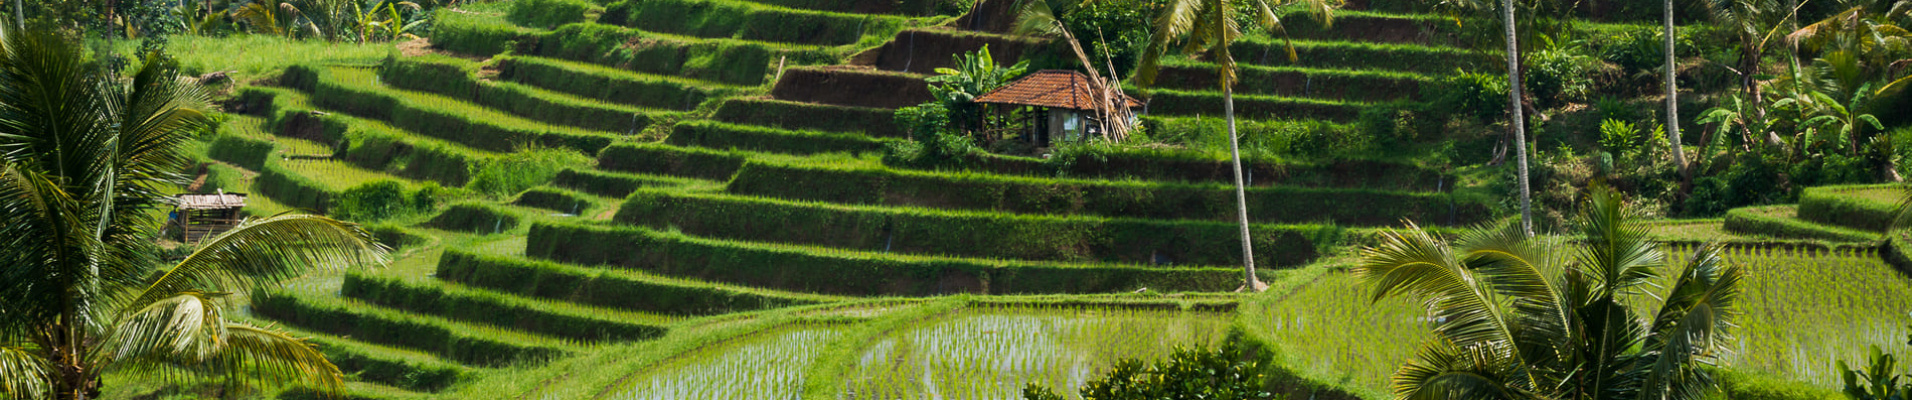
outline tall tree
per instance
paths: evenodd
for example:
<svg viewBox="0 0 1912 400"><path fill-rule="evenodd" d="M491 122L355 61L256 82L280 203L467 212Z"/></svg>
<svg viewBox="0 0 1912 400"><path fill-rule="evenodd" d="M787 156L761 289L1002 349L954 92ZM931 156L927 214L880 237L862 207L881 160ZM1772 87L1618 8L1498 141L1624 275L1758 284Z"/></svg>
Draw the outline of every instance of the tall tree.
<svg viewBox="0 0 1912 400"><path fill-rule="evenodd" d="M126 371L154 379L175 379L179 374L158 373L160 367L228 376L236 381L274 383L301 382L338 392L343 376L313 346L286 333L230 320L233 292L320 270L383 260L386 252L362 229L318 216L283 215L250 222L206 241L183 261L162 268L156 241L160 208L171 203L165 193L183 181L184 146L208 125L204 97L196 85L180 79L174 61L151 54L132 76L123 78L90 66L79 47L49 33L0 30L0 398L97 398L103 372Z"/></svg>
<svg viewBox="0 0 1912 400"><path fill-rule="evenodd" d="M1740 58L1738 67L1733 71L1741 76L1740 86L1753 113L1748 118L1758 121L1768 121L1763 87L1760 83L1762 58L1766 55L1769 46L1785 26L1784 22L1792 18L1798 8L1809 2L1797 2L1793 8L1782 7L1776 0L1702 0L1702 4L1710 11L1712 20L1732 31L1739 42ZM1784 141L1776 133L1769 130L1762 133L1768 144L1775 147L1784 146Z"/></svg>
<svg viewBox="0 0 1912 400"><path fill-rule="evenodd" d="M1256 276L1245 196L1245 190L1233 104L1232 89L1237 77L1237 68L1229 46L1243 34L1234 17L1237 12L1230 0L1171 0L1169 5L1154 22L1154 33L1141 61L1136 77L1138 84L1149 87L1159 71L1159 64L1168 47L1179 41L1188 52L1198 52L1217 65L1219 85L1224 97L1224 112L1230 146L1241 238L1245 278L1244 290L1259 291L1266 287ZM1273 6L1266 0L1248 0L1247 4L1253 8L1255 22L1271 31L1285 31L1280 18L1274 11L1274 7L1298 4L1325 26L1332 23L1334 3L1330 0L1277 0ZM1297 60L1291 46L1287 52L1291 61Z"/></svg>
<svg viewBox="0 0 1912 400"><path fill-rule="evenodd" d="M1529 163L1525 129L1524 110L1522 106L1524 87L1521 83L1521 72L1519 60L1518 41L1514 12L1516 4L1514 0L1504 0L1502 12L1504 28L1504 35L1507 47L1505 55L1510 86L1510 117L1509 126L1515 138L1518 187L1521 207L1521 228L1526 236L1533 236L1533 231Z"/></svg>
<svg viewBox="0 0 1912 400"><path fill-rule="evenodd" d="M1514 227L1477 230L1461 234L1454 245L1416 226L1404 233L1384 233L1380 246L1366 249L1357 272L1375 286L1374 298L1410 297L1425 305L1435 336L1393 376L1393 391L1398 399L1494 399L1687 400L1700 398L1713 383L1705 366L1730 351L1731 331L1745 270L1724 261L1717 245L1701 246L1680 269L1674 270L1635 209L1627 207L1614 190L1596 186L1578 218L1578 236L1531 239ZM1649 297L1646 291L1663 287L1670 289ZM1654 313L1634 312L1634 308L1658 309Z"/></svg>
<svg viewBox="0 0 1912 400"><path fill-rule="evenodd" d="M1690 181L1691 177L1689 168L1685 160L1681 141L1678 108L1678 95L1676 69L1676 51L1675 47L1677 31L1674 22L1674 0L1666 0L1664 4L1665 66L1664 76L1666 92L1666 130L1671 147L1674 162L1678 167L1683 179Z"/></svg>

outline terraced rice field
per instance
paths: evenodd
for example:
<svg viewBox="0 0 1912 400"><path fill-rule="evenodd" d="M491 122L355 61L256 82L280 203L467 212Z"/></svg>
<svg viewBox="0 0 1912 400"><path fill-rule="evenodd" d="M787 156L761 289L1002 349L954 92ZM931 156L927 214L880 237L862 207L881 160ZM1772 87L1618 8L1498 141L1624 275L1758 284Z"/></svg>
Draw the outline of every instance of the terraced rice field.
<svg viewBox="0 0 1912 400"><path fill-rule="evenodd" d="M1221 313L1082 308L969 307L886 336L861 354L841 399L941 398L946 399L1017 399L1025 385L1038 384L1071 392L1123 358L1162 359L1176 348L1216 344L1225 334L1231 316Z"/></svg>
<svg viewBox="0 0 1912 400"><path fill-rule="evenodd" d="M1903 343L1912 320L1912 279L1883 262L1872 252L1797 251L1755 248L1730 248L1726 259L1750 269L1741 304L1734 354L1724 357L1724 366L1738 370L1784 376L1830 388L1841 384L1836 363L1863 360L1872 345L1900 354L1911 349ZM1308 370L1319 378L1333 381L1345 379L1376 391L1387 391L1389 377L1431 333L1419 305L1398 299L1371 303L1372 288L1346 272L1330 273L1280 298L1266 315L1246 315L1253 324L1269 329L1293 363L1309 366ZM1656 309L1657 299L1641 293L1630 298L1637 311ZM1689 256L1690 247L1669 248L1669 263L1677 266Z"/></svg>
<svg viewBox="0 0 1912 400"><path fill-rule="evenodd" d="M601 398L616 400L659 400L701 398L717 399L722 398L798 399L804 383L805 370L815 354L815 350L841 334L835 326L799 326L775 329L683 354L609 389Z"/></svg>

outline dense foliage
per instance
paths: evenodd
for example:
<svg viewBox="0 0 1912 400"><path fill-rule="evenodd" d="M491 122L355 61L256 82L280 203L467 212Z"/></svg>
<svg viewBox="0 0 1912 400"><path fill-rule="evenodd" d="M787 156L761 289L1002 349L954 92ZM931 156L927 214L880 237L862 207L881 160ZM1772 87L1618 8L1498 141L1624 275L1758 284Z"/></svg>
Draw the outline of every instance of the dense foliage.
<svg viewBox="0 0 1912 400"><path fill-rule="evenodd" d="M1274 362L1269 353L1246 353L1238 341L1225 341L1220 347L1212 350L1202 346L1177 350L1168 359L1150 364L1134 359L1120 360L1107 374L1084 383L1080 391L1081 399L1090 400L1269 400L1281 398L1265 388ZM1061 400L1066 398L1050 389L1033 385L1023 390L1025 400Z"/></svg>

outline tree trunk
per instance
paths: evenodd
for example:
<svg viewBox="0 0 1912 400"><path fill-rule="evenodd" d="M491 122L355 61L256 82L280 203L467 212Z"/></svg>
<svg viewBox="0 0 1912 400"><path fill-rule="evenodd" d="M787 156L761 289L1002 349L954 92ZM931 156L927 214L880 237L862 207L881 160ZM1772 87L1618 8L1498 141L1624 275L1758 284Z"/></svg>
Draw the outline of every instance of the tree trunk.
<svg viewBox="0 0 1912 400"><path fill-rule="evenodd" d="M1245 278L1244 291L1260 292L1266 286L1258 280L1254 263L1250 230L1245 197L1245 185L1242 165L1239 153L1238 139L1233 111L1232 90L1232 84L1223 87L1224 97L1224 111L1227 124L1227 133L1230 139L1232 164L1236 189L1237 206L1241 238Z"/></svg>
<svg viewBox="0 0 1912 400"><path fill-rule="evenodd" d="M1518 48L1514 15L1514 0L1504 0L1503 20L1507 49L1508 77L1510 84L1510 124L1515 136L1516 160L1523 232L1530 237L1534 234L1533 226L1529 177L1528 152L1524 129L1524 116L1522 102L1523 92L1518 61Z"/></svg>
<svg viewBox="0 0 1912 400"><path fill-rule="evenodd" d="M1664 6L1666 58L1665 72L1666 104L1666 133L1670 142L1674 162L1677 166L1682 177L1687 182L1691 182L1691 176L1689 167L1685 159L1680 133L1676 68L1676 28L1674 24L1674 0L1666 0Z"/></svg>

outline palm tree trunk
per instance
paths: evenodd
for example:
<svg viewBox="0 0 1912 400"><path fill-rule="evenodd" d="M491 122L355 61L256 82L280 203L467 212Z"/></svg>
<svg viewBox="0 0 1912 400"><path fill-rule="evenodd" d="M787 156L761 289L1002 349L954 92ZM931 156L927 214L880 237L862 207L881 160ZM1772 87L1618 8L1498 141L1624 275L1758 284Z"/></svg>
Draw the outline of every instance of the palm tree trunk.
<svg viewBox="0 0 1912 400"><path fill-rule="evenodd" d="M1263 285L1258 279L1254 262L1250 230L1245 197L1245 184L1239 149L1235 119L1233 114L1232 85L1223 87L1224 97L1224 111L1227 124L1227 133L1229 137L1234 178L1236 189L1237 207L1241 237L1245 277L1244 290L1257 292L1263 289Z"/></svg>
<svg viewBox="0 0 1912 400"><path fill-rule="evenodd" d="M1690 171L1683 152L1683 146L1679 130L1678 97L1676 77L1676 62L1675 39L1677 32L1674 23L1674 5L1673 0L1666 0L1664 6L1664 12L1666 56L1665 75L1666 97L1666 130L1673 154L1673 160L1678 167L1682 177L1687 182L1691 181Z"/></svg>
<svg viewBox="0 0 1912 400"><path fill-rule="evenodd" d="M1518 48L1514 15L1514 0L1504 0L1503 20L1507 49L1508 74L1510 85L1510 125L1513 131L1517 156L1518 187L1520 199L1523 232L1531 237L1534 231L1533 227L1529 178L1528 152L1524 129L1524 114L1521 100L1523 92L1518 61Z"/></svg>

